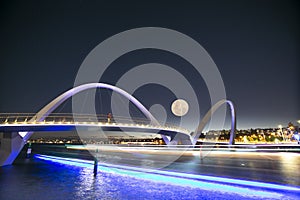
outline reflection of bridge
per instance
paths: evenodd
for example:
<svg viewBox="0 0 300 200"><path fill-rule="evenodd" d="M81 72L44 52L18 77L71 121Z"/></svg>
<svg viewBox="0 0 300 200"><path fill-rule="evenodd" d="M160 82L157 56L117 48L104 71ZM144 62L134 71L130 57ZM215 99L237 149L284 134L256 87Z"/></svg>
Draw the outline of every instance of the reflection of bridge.
<svg viewBox="0 0 300 200"><path fill-rule="evenodd" d="M210 120L211 116L222 104L227 103L231 109L232 120L231 129L230 144L234 144L235 130L235 113L233 105L229 100L221 100L212 107L201 122L200 122L196 132L190 133L188 131L178 127L162 126L148 110L135 98L124 90L108 84L100 83L89 83L73 88L62 94L56 98L34 115L24 115L8 116L2 117L2 121L0 121L0 132L3 132L3 137L1 141L0 156L0 166L11 164L15 159L27 141L33 133L33 131L64 131L84 128L100 130L103 128L109 131L118 129L140 132L140 131L160 134L167 145L182 144L194 146L205 125ZM117 123L107 123L99 120L98 116L92 115L87 117L73 113L73 120L67 120L66 116L58 116L50 115L56 108L69 98L82 91L94 88L103 88L112 90L122 95L132 102L147 118L147 123L143 122L142 123L130 121L131 122L123 122L124 119L118 119Z"/></svg>

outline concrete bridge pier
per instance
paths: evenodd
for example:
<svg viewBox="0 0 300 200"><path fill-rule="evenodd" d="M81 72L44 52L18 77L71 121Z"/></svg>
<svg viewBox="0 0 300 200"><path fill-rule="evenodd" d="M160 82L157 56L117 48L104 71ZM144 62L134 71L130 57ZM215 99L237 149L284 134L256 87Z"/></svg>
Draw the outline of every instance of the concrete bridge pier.
<svg viewBox="0 0 300 200"><path fill-rule="evenodd" d="M22 138L19 134L18 132L3 132L1 133L0 134L0 166L11 165L18 155L22 149L25 144L25 143Z"/></svg>

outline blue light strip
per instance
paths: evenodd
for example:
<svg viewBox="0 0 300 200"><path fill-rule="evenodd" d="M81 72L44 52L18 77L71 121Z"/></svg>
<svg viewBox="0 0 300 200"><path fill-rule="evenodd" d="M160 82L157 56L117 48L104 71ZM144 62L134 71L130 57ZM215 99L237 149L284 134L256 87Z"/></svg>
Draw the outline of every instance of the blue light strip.
<svg viewBox="0 0 300 200"><path fill-rule="evenodd" d="M113 173L121 175L131 176L135 178L148 180L182 186L186 186L200 188L206 190L210 190L226 192L235 193L242 195L264 197L269 197L276 198L280 199L285 192L289 191L296 192L300 192L300 188L296 187L267 183L243 180L200 175L182 173L165 171L160 170L146 169L134 167L106 164L101 164L97 167L100 171L108 173ZM82 167L93 168L94 161L83 160L71 158L66 158L42 155L35 155L36 158L58 163L75 166ZM263 191L264 188L273 191Z"/></svg>
<svg viewBox="0 0 300 200"><path fill-rule="evenodd" d="M199 180L204 181L209 181L216 182L224 184L235 184L237 185L249 187L249 186L254 187L270 189L274 190L274 189L278 190L293 191L299 191L300 193L300 188L289 186L276 184L268 183L253 181L244 180L228 178L202 175L191 174L176 172L158 170L150 169L136 168L138 167L121 166L121 168L125 168L129 170L138 171L148 173L152 173L164 175L177 177L182 178L180 177L186 178ZM118 165L106 164L102 164L101 162L101 165L109 167L119 168L119 166Z"/></svg>
<svg viewBox="0 0 300 200"><path fill-rule="evenodd" d="M52 156L48 156L36 154L34 157L40 159L53 162L69 165L77 166L79 167L83 167L92 168L93 166L94 161L84 160L68 158L65 158Z"/></svg>

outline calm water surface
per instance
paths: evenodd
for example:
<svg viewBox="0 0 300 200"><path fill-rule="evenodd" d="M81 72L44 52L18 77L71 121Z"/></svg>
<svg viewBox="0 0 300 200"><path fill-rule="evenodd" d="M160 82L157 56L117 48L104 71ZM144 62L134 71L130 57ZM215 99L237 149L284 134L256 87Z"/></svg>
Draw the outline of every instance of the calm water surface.
<svg viewBox="0 0 300 200"><path fill-rule="evenodd" d="M50 162L33 158L31 159L20 159L13 165L0 168L0 199L41 199L45 200L52 199L137 199L232 199L258 199L258 196L252 195L238 195L234 193L229 193L225 192L204 190L200 188L187 187L183 187L176 185L166 184L114 173L100 173L94 178L92 168L78 167ZM272 199L275 197L279 199L297 199L298 197L294 195L284 196L273 196L265 197L262 199Z"/></svg>

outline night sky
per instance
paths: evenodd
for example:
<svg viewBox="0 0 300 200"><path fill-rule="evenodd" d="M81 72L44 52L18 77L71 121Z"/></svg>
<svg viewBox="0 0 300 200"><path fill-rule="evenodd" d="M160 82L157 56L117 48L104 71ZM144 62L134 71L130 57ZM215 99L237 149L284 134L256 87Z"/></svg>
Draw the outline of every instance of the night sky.
<svg viewBox="0 0 300 200"><path fill-rule="evenodd" d="M234 102L237 110L238 128L275 127L279 124L285 125L290 121L294 122L300 119L299 92L300 81L299 77L300 65L299 54L300 50L299 11L300 7L298 1L278 1L274 0L240 1L182 1L182 3L154 1L147 3L140 1L134 2L109 4L98 1L0 1L0 76L0 112L36 112L58 95L73 87L76 74L81 64L90 51L104 40L113 35L126 30L141 27L162 27L176 30L189 36L201 44L208 52L218 67L224 81L227 97ZM167 64L180 71L180 67L188 65L185 61L169 53L157 50L145 50L130 53L121 57L112 64L102 81L114 84L121 75L132 67L142 63L155 62ZM197 91L202 91L197 94L201 101L201 116L210 108L207 90L200 77L193 77L193 70L184 70L185 74L191 81ZM150 88L146 87L138 89L135 94L147 107L159 100L164 101L159 95L146 96L142 90L159 91L164 89L154 85Z"/></svg>

